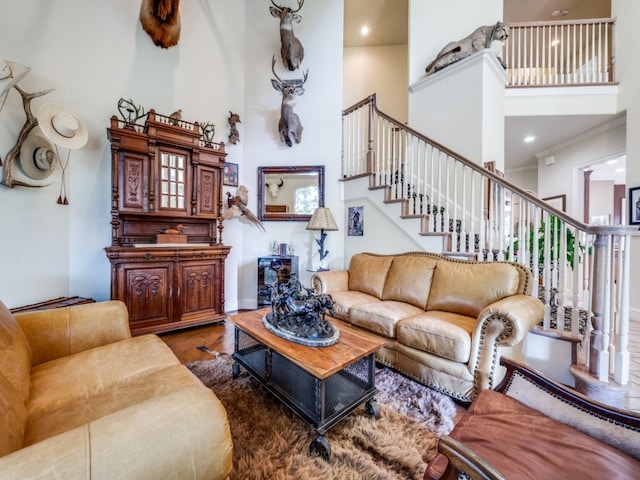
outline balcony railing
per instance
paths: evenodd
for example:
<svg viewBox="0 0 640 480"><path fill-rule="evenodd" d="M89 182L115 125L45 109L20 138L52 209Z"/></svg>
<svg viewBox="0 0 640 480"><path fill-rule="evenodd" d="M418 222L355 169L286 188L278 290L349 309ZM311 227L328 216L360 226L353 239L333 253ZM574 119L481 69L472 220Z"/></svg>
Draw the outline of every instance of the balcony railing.
<svg viewBox="0 0 640 480"><path fill-rule="evenodd" d="M606 84L615 82L614 68L615 64L614 31L615 19L607 18L556 22L541 22L509 23L510 33L504 47L504 60L507 65L508 86L517 87Z"/></svg>
<svg viewBox="0 0 640 480"><path fill-rule="evenodd" d="M534 276L533 295L537 295L545 304L545 316L538 329L558 337L577 339L583 346L583 363L597 380L625 385L629 382L628 323L629 270L629 240L639 229L628 226L591 226L578 221L528 192L507 181L500 175L461 156L378 110L373 94L343 112L343 154L342 175L344 179L368 175L370 188L386 187L387 199L403 202L403 217L422 217L423 234L433 233L449 238L449 252L483 261L511 260L529 266Z"/></svg>

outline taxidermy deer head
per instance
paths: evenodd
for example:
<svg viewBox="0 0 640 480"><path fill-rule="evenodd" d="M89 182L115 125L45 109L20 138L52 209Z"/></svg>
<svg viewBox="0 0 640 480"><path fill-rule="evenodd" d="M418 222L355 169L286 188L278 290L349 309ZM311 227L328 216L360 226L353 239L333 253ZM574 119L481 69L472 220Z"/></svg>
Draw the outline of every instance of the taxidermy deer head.
<svg viewBox="0 0 640 480"><path fill-rule="evenodd" d="M279 131L281 140L291 147L294 142L300 144L303 127L297 114L293 112L294 98L295 95L301 95L305 92L303 86L307 79L308 71L305 72L301 83L291 83L281 79L275 72L275 67L276 59L274 54L272 61L272 71L276 79L271 80L273 88L282 93L281 111L279 123Z"/></svg>
<svg viewBox="0 0 640 480"><path fill-rule="evenodd" d="M179 0L142 0L140 11L140 19L143 29L151 38L155 45L165 48L172 47L178 43L180 36L181 23L179 11Z"/></svg>
<svg viewBox="0 0 640 480"><path fill-rule="evenodd" d="M296 13L302 8L304 0L297 0L298 8L294 10L287 7L283 7L270 0L273 5L270 9L272 16L280 19L281 54L283 63L288 70L292 71L298 69L304 57L304 49L299 39L295 37L292 26L292 21L299 23L302 17Z"/></svg>

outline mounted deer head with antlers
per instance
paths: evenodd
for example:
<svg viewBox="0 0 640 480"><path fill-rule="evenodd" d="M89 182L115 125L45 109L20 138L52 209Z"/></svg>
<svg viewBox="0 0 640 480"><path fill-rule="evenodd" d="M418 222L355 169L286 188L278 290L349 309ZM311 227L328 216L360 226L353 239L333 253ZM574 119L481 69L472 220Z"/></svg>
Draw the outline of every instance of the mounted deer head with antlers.
<svg viewBox="0 0 640 480"><path fill-rule="evenodd" d="M294 10L290 8L278 5L272 0L273 7L269 7L272 16L280 19L281 54L283 63L289 71L293 71L299 68L302 62L304 55L304 49L300 41L294 34L292 24L293 21L299 23L302 17L296 13L303 7L304 0L297 0L298 8Z"/></svg>
<svg viewBox="0 0 640 480"><path fill-rule="evenodd" d="M180 38L181 22L179 10L179 0L142 0L140 10L140 19L143 29L151 38L156 45L166 49L177 44Z"/></svg>
<svg viewBox="0 0 640 480"><path fill-rule="evenodd" d="M274 54L272 61L272 71L276 79L271 80L273 88L282 93L281 111L279 123L279 131L281 140L290 147L295 143L300 144L303 127L297 114L293 111L294 101L294 95L303 95L304 91L303 86L307 79L308 73L308 69L304 74L301 83L293 83L281 79L275 72L275 68L276 59Z"/></svg>

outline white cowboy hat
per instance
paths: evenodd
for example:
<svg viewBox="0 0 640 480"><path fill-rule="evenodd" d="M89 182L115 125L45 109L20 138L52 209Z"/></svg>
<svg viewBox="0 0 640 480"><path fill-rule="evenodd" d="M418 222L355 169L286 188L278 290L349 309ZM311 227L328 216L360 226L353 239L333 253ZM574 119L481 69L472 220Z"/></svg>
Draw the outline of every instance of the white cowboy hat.
<svg viewBox="0 0 640 480"><path fill-rule="evenodd" d="M39 180L43 180L53 173L56 166L57 157L53 146L50 141L42 136L32 132L22 144L20 147L20 165L25 173L32 178Z"/></svg>
<svg viewBox="0 0 640 480"><path fill-rule="evenodd" d="M88 133L86 127L80 118L64 106L56 104L51 103L42 105L38 112L37 117L38 123L45 137L57 145L69 149L75 149L82 148L86 143L88 139Z"/></svg>
<svg viewBox="0 0 640 480"><path fill-rule="evenodd" d="M50 176L54 170L57 159L56 153L51 142L41 135L32 132L22 144L20 150L20 164L25 174L34 179L42 180Z"/></svg>
<svg viewBox="0 0 640 480"><path fill-rule="evenodd" d="M30 71L30 67L25 66L14 62L0 60L0 99L2 99L9 91L14 86Z"/></svg>

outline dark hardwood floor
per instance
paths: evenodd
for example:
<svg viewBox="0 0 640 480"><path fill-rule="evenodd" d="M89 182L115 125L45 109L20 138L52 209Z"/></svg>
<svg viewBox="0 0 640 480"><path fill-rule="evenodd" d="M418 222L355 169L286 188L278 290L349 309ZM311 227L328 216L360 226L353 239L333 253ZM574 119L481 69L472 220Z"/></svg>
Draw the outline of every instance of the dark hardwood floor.
<svg viewBox="0 0 640 480"><path fill-rule="evenodd" d="M203 346L214 351L229 353L233 353L233 342L234 338L233 331L233 326L230 322L226 321L224 323L216 325L210 325L182 330L175 332L164 333L159 335L162 340L169 346L182 363L201 360L209 360L213 358L211 354L200 350L196 347Z"/></svg>

